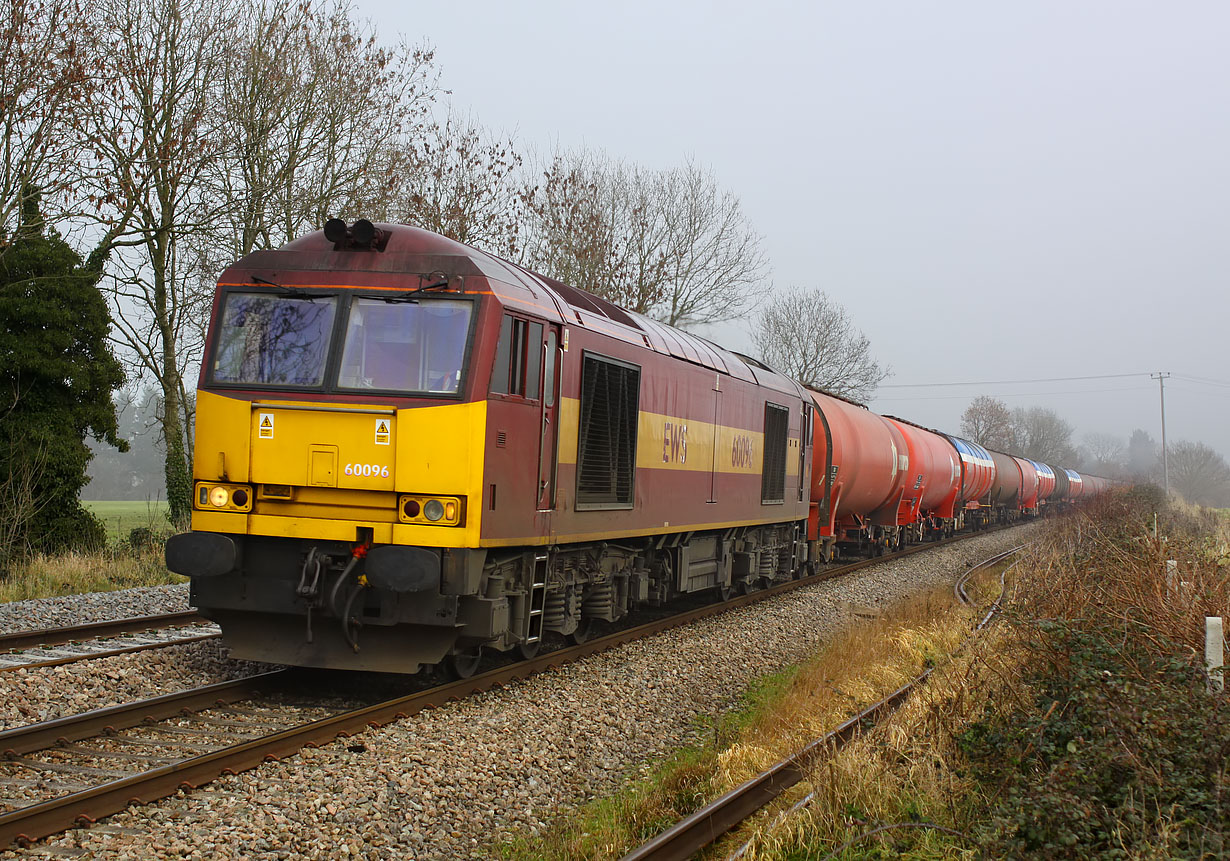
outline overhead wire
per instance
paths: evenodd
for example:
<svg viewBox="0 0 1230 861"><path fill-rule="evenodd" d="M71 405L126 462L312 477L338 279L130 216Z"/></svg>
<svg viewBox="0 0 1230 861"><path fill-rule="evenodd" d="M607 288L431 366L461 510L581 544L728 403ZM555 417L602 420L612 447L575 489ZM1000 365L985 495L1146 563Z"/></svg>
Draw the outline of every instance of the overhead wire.
<svg viewBox="0 0 1230 861"><path fill-rule="evenodd" d="M1006 398L1031 397L1059 395L1101 393L1131 391L1149 391L1151 386L1132 386L1090 389L1035 392L996 393L995 397ZM922 395L917 396L882 397L873 396L872 402L887 401L945 400L967 400L969 395Z"/></svg>
<svg viewBox="0 0 1230 861"><path fill-rule="evenodd" d="M881 384L878 388L913 388L948 387L987 385L1009 385L1024 384L1108 379L1149 376L1149 372L1061 377L1014 380L952 382L930 383L894 384Z"/></svg>

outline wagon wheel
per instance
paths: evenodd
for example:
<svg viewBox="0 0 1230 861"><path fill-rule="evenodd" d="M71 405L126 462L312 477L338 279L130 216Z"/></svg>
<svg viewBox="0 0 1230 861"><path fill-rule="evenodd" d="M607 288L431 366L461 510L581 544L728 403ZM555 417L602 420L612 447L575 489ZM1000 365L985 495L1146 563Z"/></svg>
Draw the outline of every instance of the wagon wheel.
<svg viewBox="0 0 1230 861"><path fill-rule="evenodd" d="M537 656L540 650L541 640L530 643L521 643L516 646L516 653L521 660L530 660Z"/></svg>
<svg viewBox="0 0 1230 861"><path fill-rule="evenodd" d="M733 595L735 590L730 584L715 586L717 597L722 602L728 601Z"/></svg>
<svg viewBox="0 0 1230 861"><path fill-rule="evenodd" d="M477 672L482 659L482 646L480 645L450 653L445 660L446 668L450 676L458 680L470 678Z"/></svg>

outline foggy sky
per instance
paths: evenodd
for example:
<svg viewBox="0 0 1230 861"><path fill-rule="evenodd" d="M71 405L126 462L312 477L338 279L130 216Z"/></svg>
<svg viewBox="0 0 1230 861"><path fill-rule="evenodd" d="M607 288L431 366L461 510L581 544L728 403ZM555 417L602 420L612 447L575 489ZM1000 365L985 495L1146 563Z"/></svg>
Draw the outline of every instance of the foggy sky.
<svg viewBox="0 0 1230 861"><path fill-rule="evenodd" d="M694 156L740 197L772 264L763 285L819 285L844 304L893 374L871 407L954 432L970 398L989 393L1014 406L1052 407L1083 433L1127 434L1140 426L1159 439L1158 386L1146 374L1165 369L1168 439L1201 439L1230 457L1230 306L1225 283L1230 264L1230 5L1222 3L1068 2L797 3L543 2L406 5L385 0L358 0L358 12L376 22L384 39L431 43L453 104L489 127L516 135L521 151L587 146L661 170ZM1128 374L1135 378L957 388L891 388L902 384ZM726 346L751 351L744 324L730 324L707 333ZM1192 382L1180 375L1221 380L1225 385Z"/></svg>

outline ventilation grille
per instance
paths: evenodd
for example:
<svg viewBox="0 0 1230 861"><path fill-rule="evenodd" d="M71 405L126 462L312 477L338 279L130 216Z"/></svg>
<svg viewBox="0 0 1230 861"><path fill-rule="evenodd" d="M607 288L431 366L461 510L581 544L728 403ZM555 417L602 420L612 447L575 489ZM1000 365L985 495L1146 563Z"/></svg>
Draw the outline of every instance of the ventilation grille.
<svg viewBox="0 0 1230 861"><path fill-rule="evenodd" d="M506 447L507 439L507 435L506 431L501 430L497 432L496 446L502 448Z"/></svg>
<svg viewBox="0 0 1230 861"><path fill-rule="evenodd" d="M578 507L631 507L633 503L639 394L639 369L586 355L583 362L579 437L577 501Z"/></svg>
<svg viewBox="0 0 1230 861"><path fill-rule="evenodd" d="M762 483L762 503L777 503L784 502L785 475L786 469L788 421L789 414L787 409L773 404L766 404L765 411L764 449Z"/></svg>

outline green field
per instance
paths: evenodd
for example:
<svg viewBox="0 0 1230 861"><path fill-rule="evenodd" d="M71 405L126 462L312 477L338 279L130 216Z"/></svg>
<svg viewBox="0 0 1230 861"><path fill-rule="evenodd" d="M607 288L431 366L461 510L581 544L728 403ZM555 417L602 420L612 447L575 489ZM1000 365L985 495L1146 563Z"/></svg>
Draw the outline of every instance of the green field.
<svg viewBox="0 0 1230 861"><path fill-rule="evenodd" d="M157 532L168 532L171 528L166 516L168 508L164 501L82 501L82 505L101 520L106 527L109 541L113 542L127 539L132 529L149 528Z"/></svg>

